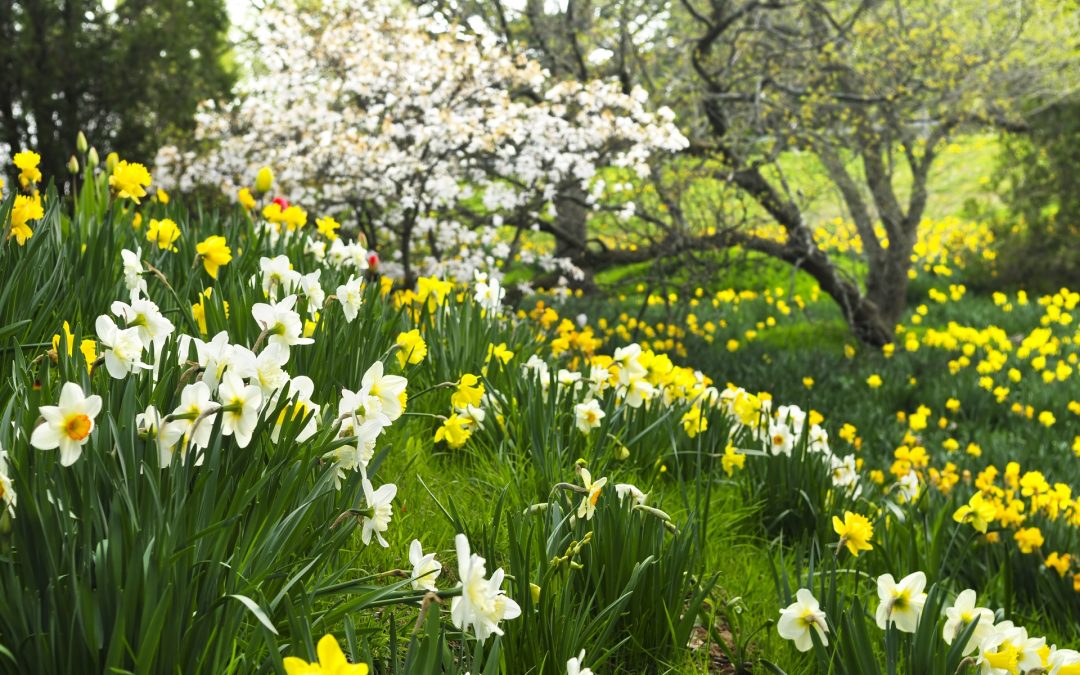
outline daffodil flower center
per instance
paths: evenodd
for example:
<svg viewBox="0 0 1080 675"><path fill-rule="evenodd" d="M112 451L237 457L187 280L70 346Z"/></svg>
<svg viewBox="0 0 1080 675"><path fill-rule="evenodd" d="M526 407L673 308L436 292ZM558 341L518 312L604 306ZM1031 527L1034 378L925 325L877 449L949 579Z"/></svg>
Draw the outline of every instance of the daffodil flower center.
<svg viewBox="0 0 1080 675"><path fill-rule="evenodd" d="M90 432L92 427L92 423L89 417L85 414L77 413L68 416L64 422L64 433L71 439L75 441L81 441L87 437Z"/></svg>

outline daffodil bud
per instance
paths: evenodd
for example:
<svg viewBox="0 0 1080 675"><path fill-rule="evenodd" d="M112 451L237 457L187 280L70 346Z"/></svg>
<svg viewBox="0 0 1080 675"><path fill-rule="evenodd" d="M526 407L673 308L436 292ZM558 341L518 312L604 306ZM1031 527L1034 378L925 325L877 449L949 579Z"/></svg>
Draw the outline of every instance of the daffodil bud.
<svg viewBox="0 0 1080 675"><path fill-rule="evenodd" d="M86 137L81 130L77 135L76 142L76 146L77 152L82 153L86 153L88 148L88 143Z"/></svg>
<svg viewBox="0 0 1080 675"><path fill-rule="evenodd" d="M89 169L96 169L100 162L98 154L95 147L91 147L88 152L87 159L87 165Z"/></svg>
<svg viewBox="0 0 1080 675"><path fill-rule="evenodd" d="M107 172L112 173L117 165L119 164L119 155L115 152L111 152L107 155L105 164Z"/></svg>
<svg viewBox="0 0 1080 675"><path fill-rule="evenodd" d="M531 597L534 604L538 604L540 600L541 591L541 587L534 583L529 583Z"/></svg>
<svg viewBox="0 0 1080 675"><path fill-rule="evenodd" d="M274 175L272 171L269 167L262 167L257 174L255 184L256 191L260 193L264 193L270 190L273 184L274 179Z"/></svg>
<svg viewBox="0 0 1080 675"><path fill-rule="evenodd" d="M74 175L78 173L79 169L79 164L77 159L73 154L69 160L67 164L67 168L70 173Z"/></svg>

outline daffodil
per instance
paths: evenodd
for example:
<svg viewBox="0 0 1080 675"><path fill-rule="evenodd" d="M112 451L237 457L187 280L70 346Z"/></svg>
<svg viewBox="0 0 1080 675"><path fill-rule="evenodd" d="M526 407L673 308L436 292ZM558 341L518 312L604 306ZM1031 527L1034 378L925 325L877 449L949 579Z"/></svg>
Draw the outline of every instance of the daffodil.
<svg viewBox="0 0 1080 675"><path fill-rule="evenodd" d="M125 160L117 163L109 178L109 184L116 192L117 197L121 199L130 199L136 204L140 204L140 199L146 196L146 189L151 183L150 173L144 165L137 163L132 163Z"/></svg>
<svg viewBox="0 0 1080 675"><path fill-rule="evenodd" d="M395 345L397 346L396 357L401 368L404 369L407 364L412 365L416 365L422 362L427 355L427 344L417 328L412 330L400 333L395 340Z"/></svg>
<svg viewBox="0 0 1080 675"><path fill-rule="evenodd" d="M347 322L351 323L357 316L359 309L363 302L363 279L351 274L346 284L338 286L336 293L336 297L341 306Z"/></svg>
<svg viewBox="0 0 1080 675"><path fill-rule="evenodd" d="M85 396L80 386L73 382L67 382L62 387L58 406L40 406L39 411L45 421L33 430L30 441L32 446L41 450L59 449L61 466L69 466L79 459L83 448L95 427L95 419L101 410L103 400L97 395Z"/></svg>
<svg viewBox="0 0 1080 675"><path fill-rule="evenodd" d="M11 227L10 235L15 237L18 245L23 246L29 238L33 236L33 232L28 223L44 218L44 210L39 196L16 195L11 209L10 216Z"/></svg>
<svg viewBox="0 0 1080 675"><path fill-rule="evenodd" d="M950 645L973 623L977 624L963 650L965 656L973 652L986 637L993 632L994 615L991 610L975 606L976 594L974 590L968 589L958 594L953 606L945 609L946 619L943 629L943 638L946 644Z"/></svg>
<svg viewBox="0 0 1080 675"><path fill-rule="evenodd" d="M451 397L451 405L456 408L464 408L468 406L479 406L484 393L484 386L476 375L467 373L461 376Z"/></svg>
<svg viewBox="0 0 1080 675"><path fill-rule="evenodd" d="M389 546L388 542L384 539L382 533L386 532L392 517L392 501L396 495L397 487L393 484L385 484L375 491L370 481L364 477L362 484L365 497L366 509L361 535L361 539L365 545L370 544L373 533L380 544L385 548Z"/></svg>
<svg viewBox="0 0 1080 675"><path fill-rule="evenodd" d="M793 641L797 650L801 652L809 651L813 646L812 632L816 634L823 646L828 644L827 634L829 630L826 620L826 615L820 608L819 604L810 591L801 587L796 594L796 602L781 610L781 616L777 623L777 630L782 638Z"/></svg>
<svg viewBox="0 0 1080 675"><path fill-rule="evenodd" d="M314 339L302 337L303 323L299 315L293 309L297 299L297 295L289 295L279 302L270 304L264 303L257 303L252 306L252 315L258 325L268 336L270 344L280 344L287 348L294 345L304 345L313 343Z"/></svg>
<svg viewBox="0 0 1080 675"><path fill-rule="evenodd" d="M170 219L166 218L161 220L151 219L147 228L146 237L149 242L157 245L159 249L175 252L179 249L175 245L176 240L180 237L180 230L176 223Z"/></svg>
<svg viewBox="0 0 1080 675"><path fill-rule="evenodd" d="M605 413L600 406L599 401L594 398L590 398L585 402L575 405L574 409L575 413L576 426L581 433L587 435L594 429L599 427L602 423Z"/></svg>
<svg viewBox="0 0 1080 675"><path fill-rule="evenodd" d="M20 185L25 188L42 180L42 175L38 167L41 159L40 155L32 151L26 150L15 154L13 158L14 165L20 170L19 179Z"/></svg>
<svg viewBox="0 0 1080 675"><path fill-rule="evenodd" d="M721 459L723 469L728 476L732 476L736 468L741 469L745 468L746 455L737 451L735 447L729 443L726 447L723 455Z"/></svg>
<svg viewBox="0 0 1080 675"><path fill-rule="evenodd" d="M504 576L503 570L498 568L489 580L486 576L485 559L471 552L468 540L464 534L458 534L455 538L461 594L451 599L451 617L453 625L460 630L466 630L471 626L477 639L482 642L492 634L503 635L498 623L503 620L515 619L522 612L515 601L507 597L501 587Z"/></svg>
<svg viewBox="0 0 1080 675"><path fill-rule="evenodd" d="M584 667L585 659L585 651L583 648L577 656L568 660L566 665L567 675L594 675L592 670L590 668Z"/></svg>
<svg viewBox="0 0 1080 675"><path fill-rule="evenodd" d="M869 520L860 514L846 511L842 522L836 515L832 519L833 529L840 538L837 550L842 546L846 546L850 553L857 557L861 551L867 551L873 548L870 542L873 536L873 527Z"/></svg>
<svg viewBox="0 0 1080 675"><path fill-rule="evenodd" d="M258 414L262 401L262 392L258 386L245 384L240 376L231 370L226 371L218 391L219 399L221 403L222 429L222 436L234 435L240 448L245 448L249 444L258 420Z"/></svg>
<svg viewBox="0 0 1080 675"><path fill-rule="evenodd" d="M322 235L331 242L339 238L335 231L341 228L341 226L332 216L327 216L315 220L318 233Z"/></svg>
<svg viewBox="0 0 1080 675"><path fill-rule="evenodd" d="M603 488L607 482L607 477L602 477L595 481L593 481L591 474L586 468L582 466L579 471L586 493L579 505L576 513L578 518L584 518L589 521L593 516Z"/></svg>
<svg viewBox="0 0 1080 675"><path fill-rule="evenodd" d="M237 192L237 201L245 211L250 211L255 207L257 203L249 188L243 187Z"/></svg>
<svg viewBox="0 0 1080 675"><path fill-rule="evenodd" d="M975 493L966 505L961 506L953 514L954 521L960 523L969 523L976 531L986 534L989 525L994 519L997 512L997 507L980 493Z"/></svg>
<svg viewBox="0 0 1080 675"><path fill-rule="evenodd" d="M108 315L102 315L97 318L95 327L100 345L104 348L103 355L106 368L110 375L116 379L122 379L137 370L152 368L141 360L144 346L139 327L120 329Z"/></svg>
<svg viewBox="0 0 1080 675"><path fill-rule="evenodd" d="M317 647L318 662L309 663L297 657L284 657L282 665L287 675L367 675L369 671L367 664L350 664L333 635L328 634L319 640Z"/></svg>
<svg viewBox="0 0 1080 675"><path fill-rule="evenodd" d="M919 571L906 576L897 584L891 574L883 574L878 579L878 594L880 602L875 617L878 627L885 631L889 623L894 623L898 630L914 634L927 596L923 591L926 584L926 575Z"/></svg>
<svg viewBox="0 0 1080 675"><path fill-rule="evenodd" d="M267 298L276 299L279 294L290 294L301 281L301 274L293 269L292 263L286 255L280 255L273 258L264 257L260 258L260 268L262 279L262 287Z"/></svg>
<svg viewBox="0 0 1080 675"><path fill-rule="evenodd" d="M220 267L229 263L232 259L232 251L225 238L219 235L212 235L196 245L196 251L202 261L205 270L210 277L217 279Z"/></svg>
<svg viewBox="0 0 1080 675"><path fill-rule="evenodd" d="M456 413L452 413L436 431L434 438L435 443L444 442L450 447L455 449L462 447L467 441L471 435L471 425L469 421Z"/></svg>
<svg viewBox="0 0 1080 675"><path fill-rule="evenodd" d="M442 565L436 560L434 553L424 554L419 540L414 539L410 544L409 559L413 569L411 584L414 590L427 590L433 592L437 591L435 581L441 573Z"/></svg>
<svg viewBox="0 0 1080 675"><path fill-rule="evenodd" d="M184 425L182 421L166 422L163 417L152 404L144 412L137 415L135 419L136 427L140 435L153 442L158 451L159 466L163 468L171 465L176 444L184 435Z"/></svg>

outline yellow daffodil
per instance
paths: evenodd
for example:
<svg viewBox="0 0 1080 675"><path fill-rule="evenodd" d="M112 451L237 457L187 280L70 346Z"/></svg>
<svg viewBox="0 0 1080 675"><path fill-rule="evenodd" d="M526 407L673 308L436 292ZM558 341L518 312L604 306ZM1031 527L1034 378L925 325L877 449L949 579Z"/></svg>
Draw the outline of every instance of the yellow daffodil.
<svg viewBox="0 0 1080 675"><path fill-rule="evenodd" d="M462 375L451 398L451 405L455 408L463 409L469 406L479 406L484 393L484 386L476 375L466 373Z"/></svg>
<svg viewBox="0 0 1080 675"><path fill-rule="evenodd" d="M327 634L318 642L317 649L318 662L309 663L297 657L285 657L282 664L287 675L367 675L369 667L365 664L350 664L333 635Z"/></svg>
<svg viewBox="0 0 1080 675"><path fill-rule="evenodd" d="M24 246L27 240L34 235L28 223L34 221L39 220L44 217L44 212L39 195L30 196L22 195L16 195L10 214L11 228L9 236L14 236L19 246Z"/></svg>
<svg viewBox="0 0 1080 675"><path fill-rule="evenodd" d="M435 443L444 442L451 448L459 448L463 446L471 435L471 421L455 413L450 416L436 432L434 439Z"/></svg>
<svg viewBox="0 0 1080 675"><path fill-rule="evenodd" d="M19 178L20 185L25 188L32 184L42 181L42 175L38 167L41 159L40 154L27 150L15 154L13 158L13 162L20 171Z"/></svg>
<svg viewBox="0 0 1080 675"><path fill-rule="evenodd" d="M177 224L171 219L166 218L161 220L153 219L150 220L146 234L147 241L157 245L159 249L175 252L179 249L174 244L180 236L180 230Z"/></svg>
<svg viewBox="0 0 1080 675"><path fill-rule="evenodd" d="M109 179L109 184L116 192L116 196L121 199L131 199L134 203L139 204L141 199L147 195L146 189L151 183L150 173L144 165L137 163L132 163L125 160L116 164Z"/></svg>
<svg viewBox="0 0 1080 675"><path fill-rule="evenodd" d="M853 556L857 557L861 551L867 551L873 548L870 542L873 536L873 527L869 520L863 515L847 511L842 522L838 516L833 516L832 521L834 532L841 537L838 546L845 546Z"/></svg>
<svg viewBox="0 0 1080 675"><path fill-rule="evenodd" d="M342 226L332 217L326 216L316 220L316 226L319 233L331 241L338 239L336 232Z"/></svg>
<svg viewBox="0 0 1080 675"><path fill-rule="evenodd" d="M219 268L232 260L232 252L224 237L214 234L196 245L196 251L201 258L205 270L212 278L217 279Z"/></svg>
<svg viewBox="0 0 1080 675"><path fill-rule="evenodd" d="M401 368L405 368L407 364L415 365L421 363L427 355L427 345L417 328L409 331L400 333L397 337L395 343L398 348L396 355L398 361Z"/></svg>

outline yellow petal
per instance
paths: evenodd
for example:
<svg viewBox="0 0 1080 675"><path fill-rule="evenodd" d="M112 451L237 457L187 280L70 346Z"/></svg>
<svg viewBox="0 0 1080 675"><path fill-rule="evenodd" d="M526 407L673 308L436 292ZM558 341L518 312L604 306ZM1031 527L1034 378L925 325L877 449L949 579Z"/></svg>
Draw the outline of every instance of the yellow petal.
<svg viewBox="0 0 1080 675"><path fill-rule="evenodd" d="M347 664L347 660L336 639L332 634L326 634L319 642L317 646L317 650L320 666L325 669L335 669Z"/></svg>

